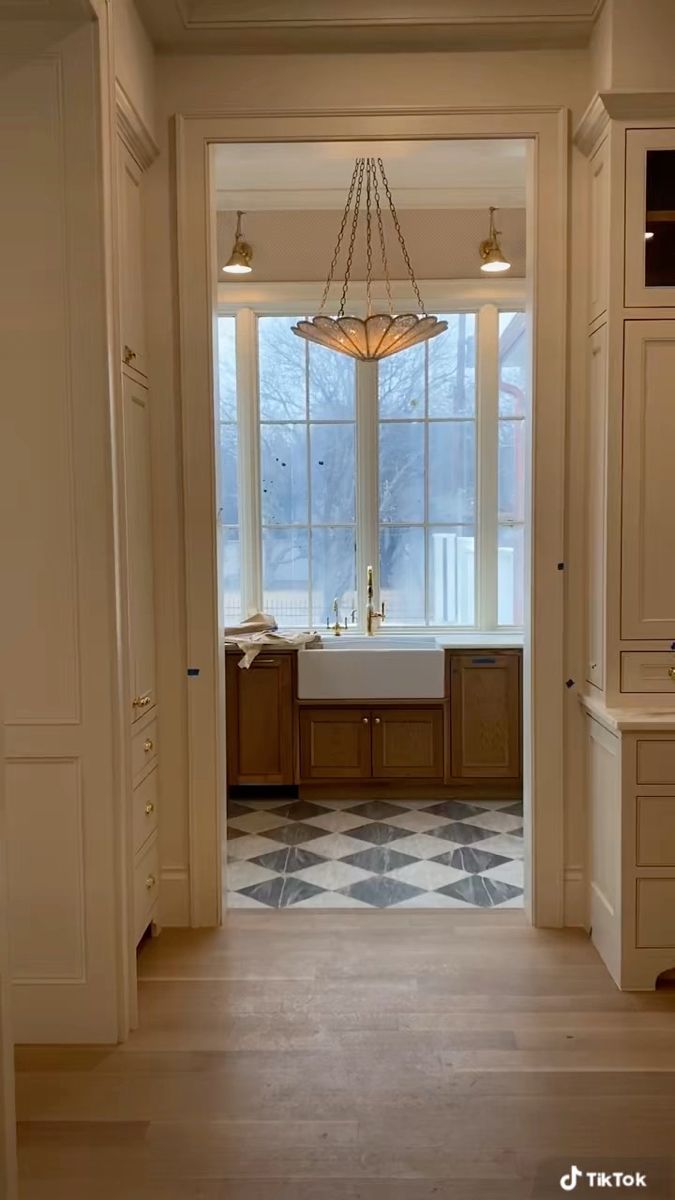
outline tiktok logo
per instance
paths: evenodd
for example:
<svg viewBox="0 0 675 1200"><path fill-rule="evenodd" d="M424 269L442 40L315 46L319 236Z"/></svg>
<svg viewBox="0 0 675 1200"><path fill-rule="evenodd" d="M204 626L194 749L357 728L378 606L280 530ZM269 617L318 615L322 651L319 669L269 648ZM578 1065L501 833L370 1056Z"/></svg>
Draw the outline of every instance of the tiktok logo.
<svg viewBox="0 0 675 1200"><path fill-rule="evenodd" d="M560 1180L560 1185L563 1190L567 1191L571 1191L576 1188L578 1180L583 1178L584 1172L582 1171L573 1164L569 1173L562 1176Z"/></svg>

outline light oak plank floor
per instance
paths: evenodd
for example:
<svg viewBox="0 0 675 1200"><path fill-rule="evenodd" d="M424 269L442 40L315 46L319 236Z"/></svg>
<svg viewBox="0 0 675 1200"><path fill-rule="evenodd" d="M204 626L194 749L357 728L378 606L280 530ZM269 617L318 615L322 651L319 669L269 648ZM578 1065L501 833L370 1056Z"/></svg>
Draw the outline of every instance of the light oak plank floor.
<svg viewBox="0 0 675 1200"><path fill-rule="evenodd" d="M313 912L231 912L219 931L166 931L140 955L140 1028L118 1048L22 1047L17 1054L22 1200L359 1200L547 1200L561 1195L559 1176L574 1163L588 1170L647 1170L651 1197L672 1198L675 1114L675 991L621 995L580 931L534 931L518 911Z"/></svg>

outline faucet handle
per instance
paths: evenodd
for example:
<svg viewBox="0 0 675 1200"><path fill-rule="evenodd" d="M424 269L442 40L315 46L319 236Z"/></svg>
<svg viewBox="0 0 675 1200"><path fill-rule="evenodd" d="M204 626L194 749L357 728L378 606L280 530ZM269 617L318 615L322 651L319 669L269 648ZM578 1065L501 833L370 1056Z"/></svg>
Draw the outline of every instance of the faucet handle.
<svg viewBox="0 0 675 1200"><path fill-rule="evenodd" d="M382 599L380 605L380 612L381 620L384 621L385 617L385 603L384 599Z"/></svg>

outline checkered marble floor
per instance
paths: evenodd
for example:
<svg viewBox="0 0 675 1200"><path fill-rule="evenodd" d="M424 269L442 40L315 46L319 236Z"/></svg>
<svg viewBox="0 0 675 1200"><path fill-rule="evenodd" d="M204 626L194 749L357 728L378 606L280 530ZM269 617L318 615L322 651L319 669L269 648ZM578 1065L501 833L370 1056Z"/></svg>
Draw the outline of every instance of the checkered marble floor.
<svg viewBox="0 0 675 1200"><path fill-rule="evenodd" d="M521 907L523 902L523 833L522 801L505 800L360 800L265 800L231 800L228 806L228 832L226 874L226 906L241 908L360 908Z"/></svg>

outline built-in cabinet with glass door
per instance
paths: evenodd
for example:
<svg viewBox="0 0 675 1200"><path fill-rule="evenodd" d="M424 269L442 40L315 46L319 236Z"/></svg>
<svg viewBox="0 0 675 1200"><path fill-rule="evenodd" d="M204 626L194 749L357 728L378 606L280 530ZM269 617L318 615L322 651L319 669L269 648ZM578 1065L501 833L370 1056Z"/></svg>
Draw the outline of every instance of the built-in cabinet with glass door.
<svg viewBox="0 0 675 1200"><path fill-rule="evenodd" d="M675 842L669 833L675 822L675 525L672 519L675 491L671 452L675 437L675 104L672 122L622 121L598 119L603 103L598 99L578 141L589 157L588 184L591 249L588 298L587 489L587 603L585 692L590 855L589 922L596 945L621 987L651 988L660 972L675 965L675 926L666 914L675 910Z"/></svg>

